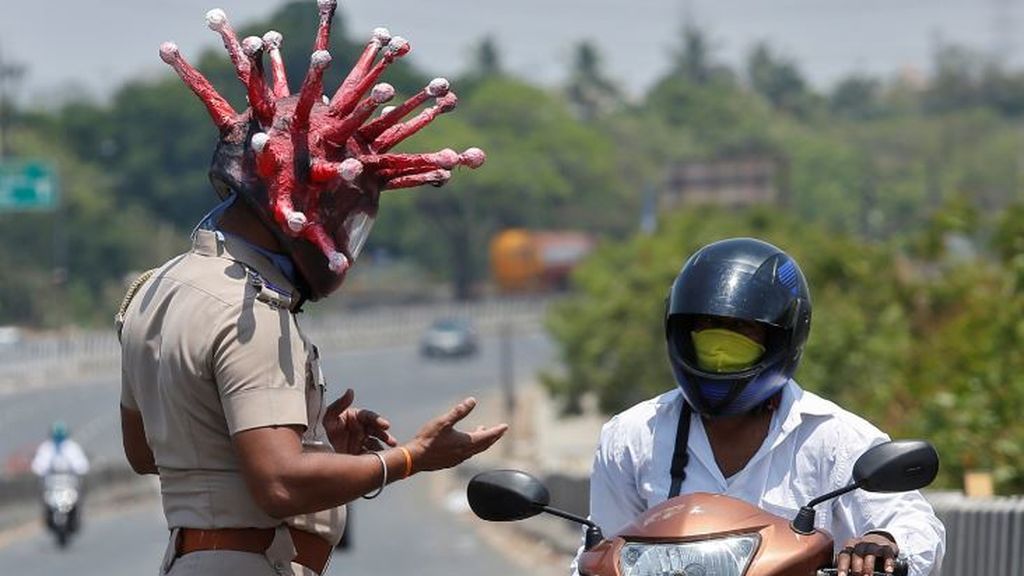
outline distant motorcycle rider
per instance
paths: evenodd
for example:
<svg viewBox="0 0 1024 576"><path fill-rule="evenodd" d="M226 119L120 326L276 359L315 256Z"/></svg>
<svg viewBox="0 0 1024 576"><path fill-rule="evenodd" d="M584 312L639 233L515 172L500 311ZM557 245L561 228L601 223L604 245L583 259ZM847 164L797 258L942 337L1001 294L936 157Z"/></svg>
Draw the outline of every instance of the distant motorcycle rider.
<svg viewBox="0 0 1024 576"><path fill-rule="evenodd" d="M606 534L615 533L646 510L678 494L700 492L727 494L778 515L793 518L800 506L849 482L855 460L869 448L889 438L867 421L802 388L793 379L810 331L811 303L808 285L797 263L778 247L752 238L737 238L715 242L700 249L688 259L670 289L665 317L667 353L678 387L618 414L604 425L594 460L590 486L590 516ZM829 531L836 541L838 574L871 574L872 569L892 573L897 555L907 558L911 576L923 576L938 572L945 548L945 529L918 491L884 495L857 490L818 508L816 527Z"/></svg>
<svg viewBox="0 0 1024 576"><path fill-rule="evenodd" d="M84 452L79 444L69 437L68 427L63 422L57 421L51 427L50 437L37 447L31 466L32 472L41 477L54 473L68 473L83 476L89 472L89 462Z"/></svg>
<svg viewBox="0 0 1024 576"><path fill-rule="evenodd" d="M39 446L32 461L31 469L42 481L42 492L43 514L45 523L57 536L59 545L66 545L69 535L76 532L80 527L81 504L81 480L89 471L89 462L81 446L69 437L69 430L65 423L58 421L51 426L50 437Z"/></svg>

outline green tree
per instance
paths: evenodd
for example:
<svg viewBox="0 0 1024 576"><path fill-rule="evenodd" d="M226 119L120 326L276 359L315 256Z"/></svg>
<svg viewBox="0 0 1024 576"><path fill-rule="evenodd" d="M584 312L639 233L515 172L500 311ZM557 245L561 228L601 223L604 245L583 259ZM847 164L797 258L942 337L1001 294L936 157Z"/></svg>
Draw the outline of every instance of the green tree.
<svg viewBox="0 0 1024 576"><path fill-rule="evenodd" d="M766 43L759 43L752 49L747 62L747 75L751 88L766 99L777 109L797 115L805 115L811 112L812 96L805 80L794 62L778 55Z"/></svg>
<svg viewBox="0 0 1024 576"><path fill-rule="evenodd" d="M507 76L484 81L454 116L446 117L404 146L411 150L479 146L488 152L488 163L477 172L457 174L445 188L394 194L381 211L381 234L372 240L376 246L388 246L406 254L428 246L430 251L421 251L432 269L450 274L458 297L471 297L473 283L486 275L486 243L493 233L505 227L565 228L567 222L577 229L622 230L630 224L629 215L616 208L622 204L620 180L614 169L614 147L608 137L577 120L555 96ZM397 239L393 235L401 225L427 220L431 225L405 229Z"/></svg>
<svg viewBox="0 0 1024 576"><path fill-rule="evenodd" d="M113 192L113 180L95 166L85 163L46 135L27 129L21 129L13 134L12 141L19 155L28 158L45 158L55 166L59 180L60 209L51 213L0 214L0 267L17 273L3 274L0 280L0 322L52 327L68 323L109 323L123 295L126 275L156 265L183 244L183 240L174 235L167 226L156 222L137 206L119 204Z"/></svg>
<svg viewBox="0 0 1024 576"><path fill-rule="evenodd" d="M882 111L881 95L882 85L880 81L875 78L864 75L852 75L841 80L834 88L829 97L829 106L832 113L842 118L853 120L868 120L878 117Z"/></svg>
<svg viewBox="0 0 1024 576"><path fill-rule="evenodd" d="M570 102L583 121L590 122L616 105L622 96L616 83L607 78L602 69L599 51L592 42L584 41L576 46L566 94Z"/></svg>

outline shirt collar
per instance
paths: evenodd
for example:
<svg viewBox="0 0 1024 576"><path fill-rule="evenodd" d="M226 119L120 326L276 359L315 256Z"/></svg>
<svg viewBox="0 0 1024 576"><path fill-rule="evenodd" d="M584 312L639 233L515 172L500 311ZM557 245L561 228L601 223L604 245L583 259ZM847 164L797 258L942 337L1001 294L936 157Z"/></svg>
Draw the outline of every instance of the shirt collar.
<svg viewBox="0 0 1024 576"><path fill-rule="evenodd" d="M294 284L270 257L273 253L260 249L236 236L227 235L219 231L200 229L194 234L192 252L205 256L217 256L224 257L244 265L254 270L277 290L289 293L296 299L299 293Z"/></svg>
<svg viewBox="0 0 1024 576"><path fill-rule="evenodd" d="M780 435L776 441L780 442L801 424L805 419L815 417L830 416L835 413L835 405L811 393L804 391L794 380L789 379L783 389L782 397L777 413L784 418L780 428Z"/></svg>

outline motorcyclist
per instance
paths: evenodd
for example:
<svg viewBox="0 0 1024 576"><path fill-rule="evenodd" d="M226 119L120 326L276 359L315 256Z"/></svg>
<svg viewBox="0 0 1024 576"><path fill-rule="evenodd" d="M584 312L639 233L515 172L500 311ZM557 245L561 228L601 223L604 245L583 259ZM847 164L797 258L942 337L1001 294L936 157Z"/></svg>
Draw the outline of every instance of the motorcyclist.
<svg viewBox="0 0 1024 576"><path fill-rule="evenodd" d="M700 249L686 262L669 291L665 320L668 357L678 388L640 403L612 418L602 430L590 481L590 516L607 535L617 532L642 512L680 493L705 492L727 494L789 519L809 500L849 484L853 463L865 450L889 438L867 421L802 388L793 379L810 330L811 302L807 283L797 263L778 247L752 238L737 238L715 242ZM839 575L869 573L872 569L893 572L896 555L906 556L912 576L937 573L944 553L945 529L919 492L880 494L856 490L819 507L816 527L829 531L835 539Z"/></svg>
<svg viewBox="0 0 1024 576"><path fill-rule="evenodd" d="M49 489L49 482L55 480L74 486L77 490L81 478L89 472L89 462L81 446L69 436L69 429L63 421L56 421L51 425L50 436L37 449L31 465L32 470L44 483L44 492ZM80 506L77 500L67 512L67 528L70 533L76 532L79 526ZM48 527L54 528L54 512L44 496L44 519Z"/></svg>
<svg viewBox="0 0 1024 576"><path fill-rule="evenodd" d="M79 444L69 437L69 429L63 421L56 421L51 426L50 437L40 444L35 453L31 466L33 473L40 477L55 473L69 473L79 476L83 476L89 472L89 462L84 452Z"/></svg>

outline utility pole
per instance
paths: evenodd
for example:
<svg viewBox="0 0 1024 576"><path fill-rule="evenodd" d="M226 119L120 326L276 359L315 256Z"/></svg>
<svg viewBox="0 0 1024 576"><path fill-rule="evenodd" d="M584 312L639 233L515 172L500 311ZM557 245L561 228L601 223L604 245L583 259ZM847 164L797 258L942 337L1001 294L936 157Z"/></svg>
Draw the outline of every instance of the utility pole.
<svg viewBox="0 0 1024 576"><path fill-rule="evenodd" d="M510 321L503 321L499 328L499 358L500 380L503 396L506 422L514 428L516 415L516 398L514 364L513 329ZM514 444L511 437L504 442L505 457L510 457L514 456Z"/></svg>
<svg viewBox="0 0 1024 576"><path fill-rule="evenodd" d="M9 143L10 105L11 98L10 94L14 84L20 80L25 72L25 66L16 63L8 62L0 48L0 162L12 154Z"/></svg>

